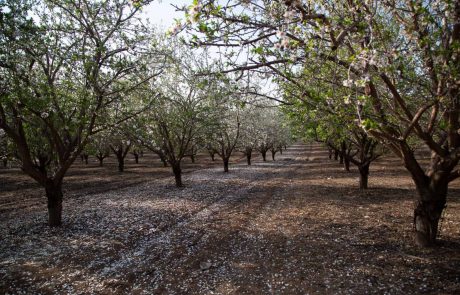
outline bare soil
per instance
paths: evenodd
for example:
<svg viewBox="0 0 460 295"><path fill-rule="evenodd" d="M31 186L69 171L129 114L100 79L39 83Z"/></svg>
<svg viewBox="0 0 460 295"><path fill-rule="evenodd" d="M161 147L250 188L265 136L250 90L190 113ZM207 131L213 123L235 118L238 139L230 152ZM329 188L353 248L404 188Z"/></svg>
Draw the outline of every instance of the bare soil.
<svg viewBox="0 0 460 295"><path fill-rule="evenodd" d="M443 217L438 246L421 250L413 244L412 212L415 190L411 180L397 158L385 157L372 165L368 191L359 191L357 169L347 172L335 161L327 159L326 149L314 144L298 144L290 147L274 161L261 162L260 157L255 158L252 166L247 166L241 156L234 157L229 173L224 173L221 161L211 162L206 154L199 156L195 164L185 161L184 188L174 187L170 168L163 168L157 158L147 154L136 165L131 158L124 174L117 173L113 156L103 168L92 162L88 165L76 163L66 178L63 227L50 229L46 224L47 214L44 192L17 169L0 169L0 294L460 294L460 181L453 182L449 194L448 206Z"/></svg>

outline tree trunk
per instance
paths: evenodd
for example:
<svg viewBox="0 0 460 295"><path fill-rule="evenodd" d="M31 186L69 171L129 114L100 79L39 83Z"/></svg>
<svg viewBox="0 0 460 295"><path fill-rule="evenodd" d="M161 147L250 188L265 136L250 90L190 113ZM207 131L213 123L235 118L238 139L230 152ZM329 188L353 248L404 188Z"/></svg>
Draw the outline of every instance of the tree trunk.
<svg viewBox="0 0 460 295"><path fill-rule="evenodd" d="M338 156L339 156L338 150L334 150L334 160L338 161L336 160L338 160Z"/></svg>
<svg viewBox="0 0 460 295"><path fill-rule="evenodd" d="M215 161L215 154L213 153L210 154L211 156L212 161Z"/></svg>
<svg viewBox="0 0 460 295"><path fill-rule="evenodd" d="M9 159L5 158L3 160L3 167L6 168L7 168L8 160Z"/></svg>
<svg viewBox="0 0 460 295"><path fill-rule="evenodd" d="M119 172L123 172L124 170L124 158L121 156L117 155L118 165L118 170Z"/></svg>
<svg viewBox="0 0 460 295"><path fill-rule="evenodd" d="M251 153L247 153L246 155L247 161L247 165L251 165Z"/></svg>
<svg viewBox="0 0 460 295"><path fill-rule="evenodd" d="M283 153L283 149L281 148L279 149L281 156Z"/></svg>
<svg viewBox="0 0 460 295"><path fill-rule="evenodd" d="M328 151L328 155L329 159L332 159L333 153L332 149L329 148Z"/></svg>
<svg viewBox="0 0 460 295"><path fill-rule="evenodd" d="M262 151L261 153L263 158L264 163L266 160L266 151Z"/></svg>
<svg viewBox="0 0 460 295"><path fill-rule="evenodd" d="M88 154L84 154L83 156L85 161L85 164L88 165L88 161L89 155Z"/></svg>
<svg viewBox="0 0 460 295"><path fill-rule="evenodd" d="M47 196L48 218L49 216L48 222L49 226L60 226L62 223L62 201L63 197L62 190L62 184L55 184L52 180L48 180L45 186L46 198Z"/></svg>
<svg viewBox="0 0 460 295"><path fill-rule="evenodd" d="M137 165L139 162L139 154L134 154L135 162Z"/></svg>
<svg viewBox="0 0 460 295"><path fill-rule="evenodd" d="M101 158L98 157L99 162L99 166L102 167L103 167L103 160L105 159Z"/></svg>
<svg viewBox="0 0 460 295"><path fill-rule="evenodd" d="M276 151L271 151L272 159L274 162L275 160Z"/></svg>
<svg viewBox="0 0 460 295"><path fill-rule="evenodd" d="M415 181L418 195L418 198L414 212L415 241L418 246L427 247L434 245L438 232L438 224L446 204L447 191L448 187L448 177L449 173L434 173L429 179L429 181L421 182Z"/></svg>
<svg viewBox="0 0 460 295"><path fill-rule="evenodd" d="M196 156L192 155L190 157L192 163L195 163L195 157Z"/></svg>
<svg viewBox="0 0 460 295"><path fill-rule="evenodd" d="M344 164L344 158L342 154L340 152L339 154L339 164Z"/></svg>
<svg viewBox="0 0 460 295"><path fill-rule="evenodd" d="M350 170L350 161L348 157L349 156L344 156L343 158L344 166L344 170L349 172Z"/></svg>
<svg viewBox="0 0 460 295"><path fill-rule="evenodd" d="M229 172L229 158L225 158L223 159L224 163L224 172Z"/></svg>
<svg viewBox="0 0 460 295"><path fill-rule="evenodd" d="M175 164L173 165L172 166L173 172L175 177L175 181L176 187L182 187L183 185L181 175L181 171L180 164Z"/></svg>
<svg viewBox="0 0 460 295"><path fill-rule="evenodd" d="M358 167L360 175L359 178L359 188L362 189L366 189L368 188L368 184L369 168L370 164L365 164L367 165L362 165Z"/></svg>

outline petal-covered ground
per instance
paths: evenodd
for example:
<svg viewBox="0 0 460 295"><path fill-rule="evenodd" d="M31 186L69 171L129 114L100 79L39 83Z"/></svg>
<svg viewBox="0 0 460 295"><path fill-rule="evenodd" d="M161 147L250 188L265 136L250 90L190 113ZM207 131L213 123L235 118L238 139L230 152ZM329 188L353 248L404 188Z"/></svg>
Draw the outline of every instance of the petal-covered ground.
<svg viewBox="0 0 460 295"><path fill-rule="evenodd" d="M454 182L450 191L448 205L442 223L439 246L422 250L415 247L412 240L412 214L415 191L410 178L396 159L387 156L371 167L370 189L363 191L357 189L357 171L345 172L336 161L328 160L326 151L318 145L294 145L273 161L262 162L258 157L251 167L242 162L232 165L230 173L223 173L221 167L202 159L202 164L187 164L183 188L174 188L168 168L156 168L152 165L128 165L127 173L120 175L95 166L78 164L66 181L66 194L64 202L64 225L58 229L46 226L46 204L41 189L13 170L1 170L0 213L0 293L5 294L367 294L460 294L460 182Z"/></svg>

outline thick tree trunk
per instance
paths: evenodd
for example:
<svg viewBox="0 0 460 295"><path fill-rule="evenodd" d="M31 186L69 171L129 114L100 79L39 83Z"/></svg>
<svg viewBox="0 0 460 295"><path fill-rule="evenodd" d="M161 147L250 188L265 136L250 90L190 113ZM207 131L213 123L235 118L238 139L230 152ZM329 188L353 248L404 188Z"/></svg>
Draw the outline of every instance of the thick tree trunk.
<svg viewBox="0 0 460 295"><path fill-rule="evenodd" d="M98 158L99 162L99 166L102 167L103 167L103 158Z"/></svg>
<svg viewBox="0 0 460 295"><path fill-rule="evenodd" d="M175 177L175 181L176 187L182 187L183 185L182 181L181 172L180 164L175 164L173 165L172 166L173 172Z"/></svg>
<svg viewBox="0 0 460 295"><path fill-rule="evenodd" d="M119 172L123 172L124 170L124 158L121 156L117 155L118 165L118 170Z"/></svg>
<svg viewBox="0 0 460 295"><path fill-rule="evenodd" d="M266 151L262 151L261 153L264 163L266 160Z"/></svg>
<svg viewBox="0 0 460 295"><path fill-rule="evenodd" d="M362 165L358 167L360 175L359 176L359 185L360 189L367 189L368 187L369 168L370 165L368 164L366 165Z"/></svg>
<svg viewBox="0 0 460 295"><path fill-rule="evenodd" d="M246 154L247 161L247 165L251 165L251 153L247 153L249 154Z"/></svg>
<svg viewBox="0 0 460 295"><path fill-rule="evenodd" d="M228 158L224 158L223 160L224 164L224 172L229 172L229 160Z"/></svg>
<svg viewBox="0 0 460 295"><path fill-rule="evenodd" d="M436 178L436 180L430 179L429 184L422 185L416 182L418 198L414 212L415 241L418 246L427 247L434 245L438 232L438 224L446 204L447 190L448 186L447 175L440 175L438 174L431 178Z"/></svg>
<svg viewBox="0 0 460 295"><path fill-rule="evenodd" d="M62 190L62 184L56 184L50 180L45 184L45 190L47 199L48 213L49 217L48 222L49 226L60 226L62 223L62 201L63 197Z"/></svg>
<svg viewBox="0 0 460 295"><path fill-rule="evenodd" d="M215 154L212 153L211 155L210 153L212 161L215 161Z"/></svg>
<svg viewBox="0 0 460 295"><path fill-rule="evenodd" d="M334 150L334 160L336 160L337 162L339 154L337 150Z"/></svg>

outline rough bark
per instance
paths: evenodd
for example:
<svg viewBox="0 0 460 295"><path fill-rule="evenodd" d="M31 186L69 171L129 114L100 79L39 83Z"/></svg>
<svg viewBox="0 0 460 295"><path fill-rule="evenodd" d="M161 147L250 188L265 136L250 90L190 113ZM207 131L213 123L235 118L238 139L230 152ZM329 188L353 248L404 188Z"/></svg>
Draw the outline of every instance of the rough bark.
<svg viewBox="0 0 460 295"><path fill-rule="evenodd" d="M48 222L49 226L60 226L62 223L62 199L63 201L62 184L59 182L57 183L52 180L48 180L45 185L45 190L47 199L48 215L49 217Z"/></svg>
<svg viewBox="0 0 460 295"><path fill-rule="evenodd" d="M247 161L247 165L251 165L251 153L247 153L249 154L246 154Z"/></svg>

